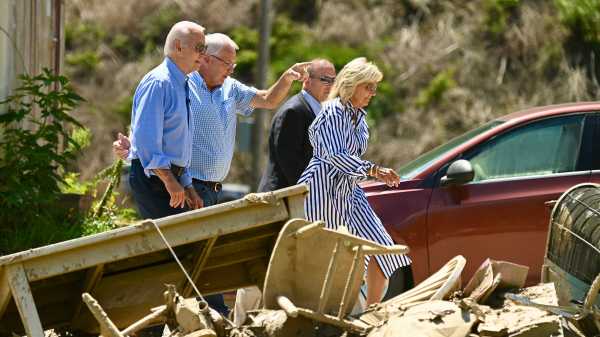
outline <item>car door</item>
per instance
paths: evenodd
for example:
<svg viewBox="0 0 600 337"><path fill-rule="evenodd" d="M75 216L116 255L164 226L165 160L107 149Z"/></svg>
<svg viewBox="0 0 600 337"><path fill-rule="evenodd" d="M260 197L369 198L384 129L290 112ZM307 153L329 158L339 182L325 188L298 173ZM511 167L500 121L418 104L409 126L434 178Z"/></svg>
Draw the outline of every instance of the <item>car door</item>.
<svg viewBox="0 0 600 337"><path fill-rule="evenodd" d="M430 267L433 272L455 255L462 254L468 259L463 276L467 281L480 264L487 258L503 260L530 266L528 279L529 283L539 282L540 270L545 250L546 236L551 206L547 203L556 199L571 186L589 180L590 170L583 164L586 151L582 145L589 131L585 126L586 114L578 114L545 119L512 128L465 152L462 158L470 161L475 173L474 180L463 185L439 186L439 178L445 174L444 169L440 173L432 195L427 219L430 254Z"/></svg>
<svg viewBox="0 0 600 337"><path fill-rule="evenodd" d="M591 169L591 173L590 182L600 184L600 141L598 141L600 138L600 113L595 113L592 117L588 118L590 122L585 122L592 124L593 134L592 139L597 140L591 142L592 146L591 147L589 159Z"/></svg>

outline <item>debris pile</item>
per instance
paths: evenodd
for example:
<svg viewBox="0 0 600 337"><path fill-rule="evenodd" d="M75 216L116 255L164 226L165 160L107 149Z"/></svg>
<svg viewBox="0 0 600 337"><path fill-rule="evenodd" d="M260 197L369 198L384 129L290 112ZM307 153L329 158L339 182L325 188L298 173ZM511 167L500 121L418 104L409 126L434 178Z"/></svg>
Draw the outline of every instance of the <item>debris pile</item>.
<svg viewBox="0 0 600 337"><path fill-rule="evenodd" d="M375 337L418 336L445 337L525 337L595 336L600 334L600 310L593 306L600 287L600 275L593 283L583 306L559 306L555 286L551 282L523 289L529 268L508 262L486 260L463 290L460 285L460 275L467 261L461 256L455 257L437 272L414 288L387 301L371 306L358 315L349 313L359 293L358 286L364 272L363 255L395 253L408 250L403 246L387 248L351 235L342 228L335 231L324 228L322 223L312 223L302 220L291 220L281 231L270 260L263 290L264 308L248 313L246 321L239 327L207 306L202 297L185 299L177 293L174 286L169 286L164 295L165 305L153 309L151 313L122 331L117 330L99 304L88 294L83 294L83 298L97 320L103 337L125 337L149 325L166 324L169 337ZM308 253L319 258L306 259Z"/></svg>

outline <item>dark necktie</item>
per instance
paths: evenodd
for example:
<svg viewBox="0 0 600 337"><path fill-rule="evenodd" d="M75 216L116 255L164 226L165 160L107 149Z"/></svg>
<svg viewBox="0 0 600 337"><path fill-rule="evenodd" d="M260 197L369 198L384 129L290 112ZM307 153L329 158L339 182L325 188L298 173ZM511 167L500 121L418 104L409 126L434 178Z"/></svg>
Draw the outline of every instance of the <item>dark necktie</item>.
<svg viewBox="0 0 600 337"><path fill-rule="evenodd" d="M185 90L185 98L187 113L187 117L188 125L189 127L190 117L190 109L189 82L188 83L189 78L186 77L185 82L185 86L184 84Z"/></svg>

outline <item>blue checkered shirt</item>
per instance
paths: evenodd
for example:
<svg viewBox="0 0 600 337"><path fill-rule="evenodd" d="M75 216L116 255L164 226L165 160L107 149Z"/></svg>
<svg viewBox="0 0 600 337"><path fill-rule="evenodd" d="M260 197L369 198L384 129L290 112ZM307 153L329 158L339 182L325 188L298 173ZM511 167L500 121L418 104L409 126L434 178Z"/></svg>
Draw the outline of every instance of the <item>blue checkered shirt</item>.
<svg viewBox="0 0 600 337"><path fill-rule="evenodd" d="M237 114L248 116L252 113L253 109L250 104L257 92L256 88L247 86L231 77L227 77L222 85L212 91L208 89L201 75L197 71L189 75L190 81L190 103L192 122L192 153L190 171L191 177L199 180L220 182L224 180L229 171L235 145L235 140L237 120Z"/></svg>

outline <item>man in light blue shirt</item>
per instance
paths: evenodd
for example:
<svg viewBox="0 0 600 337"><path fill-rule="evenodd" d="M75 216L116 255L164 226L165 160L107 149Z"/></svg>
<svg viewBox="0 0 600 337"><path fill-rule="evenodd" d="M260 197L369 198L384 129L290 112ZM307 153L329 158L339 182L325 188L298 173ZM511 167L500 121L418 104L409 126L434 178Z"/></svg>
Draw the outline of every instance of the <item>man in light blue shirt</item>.
<svg viewBox="0 0 600 337"><path fill-rule="evenodd" d="M273 109L278 107L287 95L294 80L303 81L308 75L306 71L309 63L297 63L284 72L276 82L269 89L261 90L248 86L230 77L235 68L237 44L225 34L215 33L206 36L207 49L202 62L198 63L197 71L188 75L190 86L189 96L190 104L192 137L190 173L193 186L202 199L204 206L210 206L217 203L222 182L228 174L234 150L237 119L237 114L249 116L255 108ZM119 139L113 143L113 151L122 158L129 150L129 139L119 133ZM227 311L221 295L213 296L206 297L211 307L226 315Z"/></svg>
<svg viewBox="0 0 600 337"><path fill-rule="evenodd" d="M202 61L205 47L204 27L192 22L182 21L172 27L167 37L164 50L165 58L163 62L145 75L136 89L133 100L131 124L131 150L128 157L132 162L129 180L138 209L144 218L158 218L182 212L186 204L192 209L202 207L202 201L192 186L192 179L188 171L191 159L191 136L189 102L187 97L188 87L187 74L196 69Z"/></svg>
<svg viewBox="0 0 600 337"><path fill-rule="evenodd" d="M199 64L198 71L189 74L190 90L189 94L191 113L192 137L192 148L190 172L195 189L204 201L204 207L216 204L222 182L228 174L234 151L237 120L237 114L249 116L255 108L273 109L278 107L287 95L294 80L304 81L308 76L306 69L310 62L297 63L284 72L276 82L269 89L261 90L246 85L230 77L235 67L237 44L225 34L215 33L206 35L207 50L203 62ZM112 147L117 155L122 156L129 150L128 139L121 134Z"/></svg>
<svg viewBox="0 0 600 337"><path fill-rule="evenodd" d="M207 50L206 63L202 64L197 73L190 74L193 135L192 157L190 171L195 186L200 194L211 200L210 204L216 203L220 184L226 177L229 171L234 151L237 120L237 115L249 116L255 108L273 109L279 106L288 93L294 80L302 80L307 76L306 69L309 63L300 63L296 64L283 73L276 83L266 90L260 90L245 85L230 76L235 68L237 44L226 35L216 33L207 35Z"/></svg>

